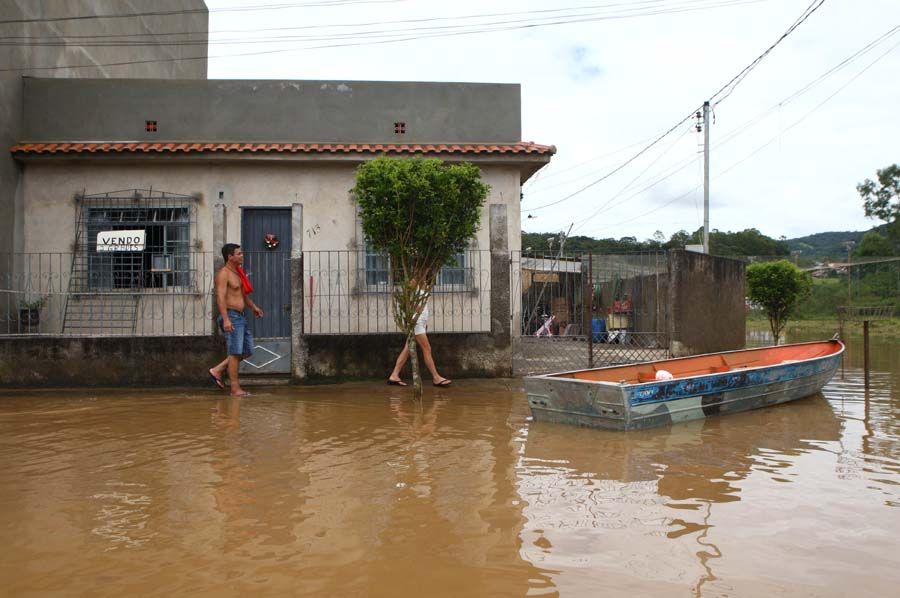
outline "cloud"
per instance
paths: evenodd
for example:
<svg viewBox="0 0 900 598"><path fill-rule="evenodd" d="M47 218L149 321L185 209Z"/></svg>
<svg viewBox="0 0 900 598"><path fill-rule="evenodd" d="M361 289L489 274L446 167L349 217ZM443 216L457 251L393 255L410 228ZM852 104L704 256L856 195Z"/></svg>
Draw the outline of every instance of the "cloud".
<svg viewBox="0 0 900 598"><path fill-rule="evenodd" d="M576 81L588 81L596 79L602 76L603 72L601 68L589 60L589 49L583 45L576 45L568 48L567 56L569 73L572 79Z"/></svg>

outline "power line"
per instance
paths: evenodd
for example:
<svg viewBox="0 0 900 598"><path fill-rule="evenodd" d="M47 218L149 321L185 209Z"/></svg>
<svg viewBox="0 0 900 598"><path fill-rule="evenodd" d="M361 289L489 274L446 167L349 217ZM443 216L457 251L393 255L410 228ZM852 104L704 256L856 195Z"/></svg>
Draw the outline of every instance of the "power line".
<svg viewBox="0 0 900 598"><path fill-rule="evenodd" d="M441 37L440 33L445 32L462 34L506 31L520 27L525 28L638 17L714 8L719 8L756 2L760 0L717 0L718 4L708 4L691 8L672 8L650 12L636 12L632 9L616 12L589 12L573 13L551 17L536 17L511 20L491 21L472 25L464 24L455 24L397 29L387 29L342 33L285 36L248 39L241 38L219 39L139 40L130 40L126 34L116 39L70 42L65 38L51 37L36 41L21 41L0 39L0 46L53 47L169 47L224 45L268 45L278 42L307 42L383 38L389 39L397 36L421 33L423 37ZM694 3L699 0L687 0Z"/></svg>
<svg viewBox="0 0 900 598"><path fill-rule="evenodd" d="M710 102L727 89L727 94L720 99L719 103L729 96L740 82L777 46L824 4L825 0L814 0L782 35L760 55L711 96ZM552 206L567 200L590 187L608 178L623 168L656 143L694 115L695 110L688 116L642 151L618 168L590 184L559 200L528 210L529 212ZM704 126L709 126L707 122Z"/></svg>
<svg viewBox="0 0 900 598"><path fill-rule="evenodd" d="M752 70L776 47L823 5L826 0L814 0L790 27L769 47L727 83L709 98L709 102L718 104L725 100ZM716 102L715 98L720 94L727 89L728 90L726 94Z"/></svg>
<svg viewBox="0 0 900 598"><path fill-rule="evenodd" d="M115 13L88 15L73 15L61 17L48 17L28 19L16 19L0 20L0 25L11 24L26 24L109 19L115 19L158 16L157 17L188 15L193 14L206 14L216 12L246 12L276 10L296 8L339 6L361 4L380 4L401 2L406 0L323 0L316 2L301 2L295 3L228 7L216 9L187 9L163 11L155 11L124 13Z"/></svg>
<svg viewBox="0 0 900 598"><path fill-rule="evenodd" d="M725 0L718 4L684 8L662 10L624 15L605 16L520 25L509 26L478 30L443 32L417 36L401 37L371 41L341 43L295 48L287 48L221 55L207 55L129 61L36 67L2 68L0 72L15 72L122 66L141 64L174 62L190 60L205 60L266 55L307 50L398 43L434 38L518 30L561 25L576 23L581 23L670 14L757 3L767 0ZM405 32L399 31L390 35L405 35Z"/></svg>
<svg viewBox="0 0 900 598"><path fill-rule="evenodd" d="M114 34L69 35L48 37L44 36L16 36L0 37L3 41L16 39L25 40L35 39L40 40L75 39L98 39L144 37L148 36L155 37L173 35L186 35L235 33L239 34L254 33L263 33L277 31L293 31L311 29L345 28L366 27L377 25L388 25L488 18L591 10L627 6L633 9L636 5L669 4L675 2L675 5L708 4L714 0L642 0L631 2L624 2L546 9L538 9L523 11L500 12L438 17L423 17L419 18L357 23L334 23L286 27L212 31L204 30L173 32Z"/></svg>
<svg viewBox="0 0 900 598"><path fill-rule="evenodd" d="M633 162L674 131L680 126L695 116L693 109L690 113L642 149L616 168L585 186L559 200L528 209L525 211L532 212L556 205L565 201L603 181L609 178Z"/></svg>
<svg viewBox="0 0 900 598"><path fill-rule="evenodd" d="M716 178L724 175L745 162L776 141L786 132L797 126L856 80L876 64L890 54L900 46L900 41L891 47L866 66L836 90L777 135L758 147L750 153L716 174ZM689 191L672 199L657 207L636 217L604 227L600 229L618 226L649 215L665 208L702 188L698 185ZM845 65L848 59L857 56L871 48L873 44L883 41L888 36L900 28L900 24L887 32L831 69L826 73L832 73L839 67ZM807 85L799 91L804 93L811 87ZM644 192L646 188L627 198L628 199ZM788 98L796 97L800 93L796 92ZM819 82L821 76L814 81Z"/></svg>
<svg viewBox="0 0 900 598"><path fill-rule="evenodd" d="M872 67L900 46L900 42L892 46L865 67L835 91L790 125L781 131L777 135L766 142L741 159L717 174L716 177L721 176L732 170L752 157L776 141L786 132L797 126L855 81Z"/></svg>
<svg viewBox="0 0 900 598"><path fill-rule="evenodd" d="M647 165L647 167L639 173L617 193L611 197L589 216L582 220L574 230L578 230L588 222L598 215L619 204L612 204L616 199L624 193L651 168L662 158L670 152L674 147L693 127L686 127L684 132L673 141L663 152ZM657 180L651 184L621 201L619 203L644 192L664 181L683 169L683 167ZM697 158L693 157L688 161L688 165Z"/></svg>

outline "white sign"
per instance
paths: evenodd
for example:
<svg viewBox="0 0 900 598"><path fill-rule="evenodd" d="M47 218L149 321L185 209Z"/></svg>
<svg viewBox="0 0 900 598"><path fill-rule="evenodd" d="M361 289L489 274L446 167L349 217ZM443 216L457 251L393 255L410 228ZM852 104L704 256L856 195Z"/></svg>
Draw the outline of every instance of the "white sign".
<svg viewBox="0 0 900 598"><path fill-rule="evenodd" d="M96 249L98 252L109 251L143 251L145 247L145 230L118 230L116 231L106 231L98 232L97 238Z"/></svg>

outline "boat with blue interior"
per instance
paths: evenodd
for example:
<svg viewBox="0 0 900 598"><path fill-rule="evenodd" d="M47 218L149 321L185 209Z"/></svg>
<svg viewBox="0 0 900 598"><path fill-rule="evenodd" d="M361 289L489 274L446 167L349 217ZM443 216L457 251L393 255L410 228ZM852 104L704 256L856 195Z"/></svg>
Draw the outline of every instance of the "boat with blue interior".
<svg viewBox="0 0 900 598"><path fill-rule="evenodd" d="M524 383L531 412L535 420L609 429L628 430L650 427L775 405L815 394L821 390L838 368L845 348L838 339L722 352L634 364L613 366L526 377Z"/></svg>

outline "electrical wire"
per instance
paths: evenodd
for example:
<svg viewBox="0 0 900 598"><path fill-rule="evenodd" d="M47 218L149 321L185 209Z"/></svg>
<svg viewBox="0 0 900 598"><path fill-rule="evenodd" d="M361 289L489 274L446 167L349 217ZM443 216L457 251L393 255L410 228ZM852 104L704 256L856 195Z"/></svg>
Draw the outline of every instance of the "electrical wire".
<svg viewBox="0 0 900 598"><path fill-rule="evenodd" d="M109 19L120 19L124 18L177 16L193 14L205 14L219 12L243 12L277 10L296 8L315 8L362 4L379 4L403 2L407 0L322 0L317 2L306 2L228 7L216 9L183 9L179 10L100 14L88 15L73 15L61 17L47 17L27 19L14 19L0 20L0 25L44 23Z"/></svg>
<svg viewBox="0 0 900 598"><path fill-rule="evenodd" d="M398 43L436 38L520 30L577 23L582 23L671 14L757 3L767 0L727 0L719 4L664 10L624 15L605 16L567 20L497 27L490 29L445 32L405 37L395 37L380 40L329 44L296 48L286 48L220 55L204 55L106 63L77 64L36 67L0 68L0 72L15 72L122 66L141 64L176 62L191 60L206 60L267 55L308 50ZM406 35L402 33L386 35Z"/></svg>
<svg viewBox="0 0 900 598"><path fill-rule="evenodd" d="M826 0L814 0L790 27L771 45L767 49L736 75L727 83L709 98L710 103L714 103L719 104L729 97L740 83L746 78L749 73L759 65L766 56L814 13L824 4ZM717 100L716 97L727 90L726 94Z"/></svg>
<svg viewBox="0 0 900 598"><path fill-rule="evenodd" d="M674 2L678 5L707 4L714 0L642 0L635 2L623 2L536 10L486 13L440 17L424 17L420 18L356 23L334 23L286 27L212 31L204 30L173 32L151 32L120 34L100 34L53 36L16 36L0 37L0 40L43 40L74 39L99 39L166 36L171 35L216 35L226 33L246 34L251 33L266 33L276 31L292 31L312 29L349 28L367 27L378 25L388 25L476 19L580 11L627 6L633 8L639 5L668 4Z"/></svg>

